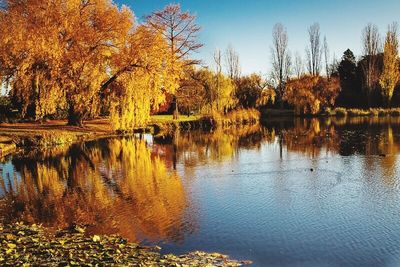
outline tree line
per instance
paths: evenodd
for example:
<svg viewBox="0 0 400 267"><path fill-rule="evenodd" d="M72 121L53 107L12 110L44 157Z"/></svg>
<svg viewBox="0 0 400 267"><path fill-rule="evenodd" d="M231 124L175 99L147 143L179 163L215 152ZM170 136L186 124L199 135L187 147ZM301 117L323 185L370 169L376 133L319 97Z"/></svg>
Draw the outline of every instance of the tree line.
<svg viewBox="0 0 400 267"><path fill-rule="evenodd" d="M273 27L271 52L272 66L270 74L265 77L259 74L242 75L239 55L231 45L224 51L216 50L213 56L214 65L207 66L192 57L203 45L198 38L200 27L196 22L196 16L181 9L180 4L172 4L159 11L151 12L140 24L127 6L119 6L108 0L2 0L0 7L0 77L2 85L8 90L7 98L11 106L18 111L21 117L36 120L47 118L66 117L69 124L82 126L84 120L100 116L108 116L115 130L127 130L146 125L152 113L163 111L174 112L175 118L181 113L224 114L236 109L258 108L273 105L280 108L294 108L299 113L317 113L337 105L349 107L366 107L399 105L395 93L399 83L398 44L397 24L393 23L388 29L383 45L376 26L368 25L363 32L364 55L357 61L350 50L345 52L340 62L330 59L328 43L325 36L322 40L319 24L315 23L308 28L308 41L304 60L298 51L293 57L288 47L289 40L286 28L280 22Z"/></svg>
<svg viewBox="0 0 400 267"><path fill-rule="evenodd" d="M400 105L400 69L398 51L398 28L397 23L392 23L388 27L385 37L381 39L377 26L369 24L362 30L362 38L363 54L357 59L351 50L346 50L340 61L330 58L329 48L326 36L322 39L319 24L315 23L308 28L308 44L305 50L305 59L301 57L300 53L296 51L294 59L288 48L288 37L287 30L282 24L278 23L273 28L271 52L272 66L271 78L274 83L280 105L287 104L294 107L298 113L310 113L315 114L321 111L337 106L353 108L391 107Z"/></svg>

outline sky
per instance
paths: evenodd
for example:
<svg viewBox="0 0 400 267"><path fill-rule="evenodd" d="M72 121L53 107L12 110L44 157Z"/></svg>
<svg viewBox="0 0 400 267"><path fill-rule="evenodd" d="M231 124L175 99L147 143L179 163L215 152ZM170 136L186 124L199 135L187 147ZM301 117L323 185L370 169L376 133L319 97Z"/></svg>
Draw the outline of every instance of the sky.
<svg viewBox="0 0 400 267"><path fill-rule="evenodd" d="M203 28L199 37L204 46L195 56L203 60L205 64L212 65L212 54L216 48L224 50L230 43L239 54L243 73L248 74L252 72L265 74L271 71L270 48L272 41L272 29L275 23L281 22L287 29L289 37L289 47L293 54L297 51L304 56L307 43L307 28L316 21L320 24L322 38L326 36L330 50L331 57L340 58L346 49L350 48L357 56L361 56L361 31L369 22L377 25L383 37L388 25L394 21L400 22L400 0L286 0L177 0L173 1L163 0L113 0L118 4L125 4L131 8L139 20L153 11L161 9L169 3L179 3L184 11L189 11L198 15L197 23Z"/></svg>

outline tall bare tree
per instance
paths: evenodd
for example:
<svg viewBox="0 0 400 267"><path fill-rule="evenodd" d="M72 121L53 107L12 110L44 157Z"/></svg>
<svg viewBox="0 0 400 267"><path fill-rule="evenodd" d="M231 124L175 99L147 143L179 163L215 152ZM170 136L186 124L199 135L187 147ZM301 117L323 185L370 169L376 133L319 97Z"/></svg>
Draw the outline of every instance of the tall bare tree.
<svg viewBox="0 0 400 267"><path fill-rule="evenodd" d="M377 26L370 23L363 30L362 34L363 52L364 56L364 61L361 65L364 76L363 83L363 87L366 93L369 106L371 103L371 99L372 93L376 86L379 78L378 59L378 55L381 51L380 39L380 35Z"/></svg>
<svg viewBox="0 0 400 267"><path fill-rule="evenodd" d="M198 40L198 35L200 28L196 23L196 16L181 10L181 6L178 4L172 4L167 6L161 11L154 12L149 16L147 18L147 23L157 31L161 32L167 42L171 52L171 58L176 61L176 66L171 66L174 70L179 69L177 66L182 64L185 66L197 64L199 61L188 58L191 53L196 51L203 46ZM177 97L174 97L174 103L175 107L174 118L177 119L179 113L178 110L178 101Z"/></svg>
<svg viewBox="0 0 400 267"><path fill-rule="evenodd" d="M304 73L304 67L303 60L299 52L298 51L295 53L293 69L295 74L297 78L300 78Z"/></svg>
<svg viewBox="0 0 400 267"><path fill-rule="evenodd" d="M282 109L283 103L282 99L283 93L285 87L284 85L286 81L290 74L291 62L291 58L290 53L288 47L288 36L286 28L280 23L274 25L272 33L273 43L271 48L272 66L272 76L276 84L277 88L277 92L278 100Z"/></svg>
<svg viewBox="0 0 400 267"><path fill-rule="evenodd" d="M226 66L228 75L232 80L232 81L236 81L240 78L241 72L240 62L239 59L239 55L235 50L232 45L229 45L226 50L225 55Z"/></svg>
<svg viewBox="0 0 400 267"><path fill-rule="evenodd" d="M216 94L218 95L211 97L214 99L212 100L217 100L216 105L217 103L217 110L220 110L220 105L219 101L220 99L221 83L220 78L221 80L222 68L222 53L220 49L216 49L214 52L213 56L214 62L216 66L216 89L217 87Z"/></svg>
<svg viewBox="0 0 400 267"><path fill-rule="evenodd" d="M307 61L307 66L308 70L311 75L319 75L321 66L322 51L320 39L320 27L318 23L315 23L309 27L308 30L309 40L309 44L307 48L306 47Z"/></svg>
<svg viewBox="0 0 400 267"><path fill-rule="evenodd" d="M330 53L328 45L326 36L324 36L323 49L324 60L325 66L326 77L329 79L331 74L331 70L330 65L331 65L329 61Z"/></svg>
<svg viewBox="0 0 400 267"><path fill-rule="evenodd" d="M191 53L196 51L203 46L198 40L198 34L201 28L196 23L196 16L191 14L188 12L183 12L179 4L172 4L167 6L162 11L153 12L147 19L148 24L152 26L155 29L161 32L167 41L173 55L179 60L184 60L190 64L198 62L194 60L188 60L188 57Z"/></svg>

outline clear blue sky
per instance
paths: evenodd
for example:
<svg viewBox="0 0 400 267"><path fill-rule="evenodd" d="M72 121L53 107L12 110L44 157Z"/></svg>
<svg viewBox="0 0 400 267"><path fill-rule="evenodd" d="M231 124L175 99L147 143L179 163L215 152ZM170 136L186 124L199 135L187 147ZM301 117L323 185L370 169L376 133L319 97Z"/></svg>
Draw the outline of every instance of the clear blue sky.
<svg viewBox="0 0 400 267"><path fill-rule="evenodd" d="M200 38L204 45L197 57L203 59L206 64L210 64L213 52L215 48L225 49L230 43L239 52L243 73L258 72L265 74L270 71L270 58L271 34L274 23L281 22L286 26L289 36L289 47L292 52L299 51L303 56L307 40L307 27L315 22L320 23L322 36L326 35L331 52L331 56L335 54L338 59L348 47L359 57L361 50L361 32L364 26L370 22L376 24L383 36L388 24L394 21L400 21L400 0L315 0L302 1L296 0L182 0L172 2L181 4L183 10L187 10L198 15L198 23L202 28ZM114 0L119 4L127 4L139 19L155 10L161 9L171 1L159 0Z"/></svg>

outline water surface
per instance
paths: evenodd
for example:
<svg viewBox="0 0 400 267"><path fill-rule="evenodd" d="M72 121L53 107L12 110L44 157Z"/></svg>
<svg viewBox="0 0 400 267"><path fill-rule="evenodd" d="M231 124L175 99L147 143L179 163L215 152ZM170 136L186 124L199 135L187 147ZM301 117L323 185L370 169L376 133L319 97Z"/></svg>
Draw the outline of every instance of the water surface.
<svg viewBox="0 0 400 267"><path fill-rule="evenodd" d="M178 132L160 137L145 136L132 138L112 138L15 155L0 165L0 217L3 222L24 221L61 229L73 223L85 224L90 234L119 234L130 240L163 246L163 252L183 253L194 250L217 251L228 254L235 258L253 260L256 266L400 266L400 189L399 184L400 118L355 118L350 119L303 119L270 121L260 125L215 130L211 132Z"/></svg>

